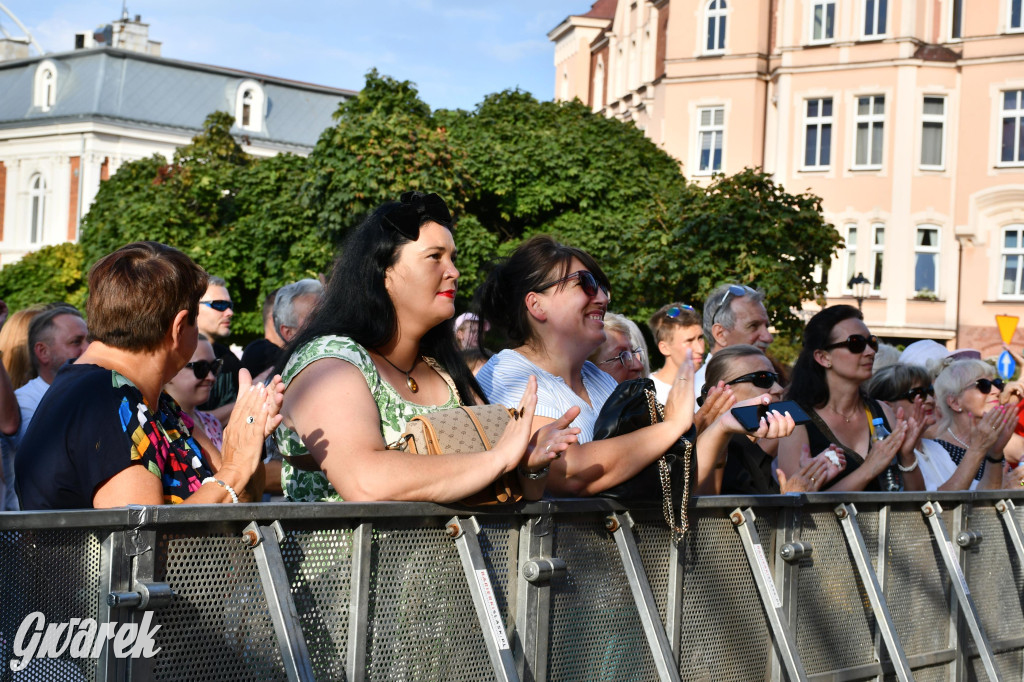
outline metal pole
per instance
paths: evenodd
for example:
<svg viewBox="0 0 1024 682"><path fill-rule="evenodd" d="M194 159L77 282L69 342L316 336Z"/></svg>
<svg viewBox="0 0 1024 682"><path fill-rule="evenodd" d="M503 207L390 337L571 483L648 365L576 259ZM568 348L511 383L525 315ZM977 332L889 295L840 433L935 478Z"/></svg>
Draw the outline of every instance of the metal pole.
<svg viewBox="0 0 1024 682"><path fill-rule="evenodd" d="M550 560L553 548L553 521L550 515L527 518L520 536L514 640L516 644L514 651L518 671L523 682L547 682L547 672L549 640L550 596L550 578L527 579L527 565L540 560Z"/></svg>
<svg viewBox="0 0 1024 682"><path fill-rule="evenodd" d="M371 561L372 549L372 522L363 522L354 528L352 534L352 567L349 617L348 650L346 672L347 682L362 682L365 678L365 669L368 623L368 605L370 576L372 571Z"/></svg>

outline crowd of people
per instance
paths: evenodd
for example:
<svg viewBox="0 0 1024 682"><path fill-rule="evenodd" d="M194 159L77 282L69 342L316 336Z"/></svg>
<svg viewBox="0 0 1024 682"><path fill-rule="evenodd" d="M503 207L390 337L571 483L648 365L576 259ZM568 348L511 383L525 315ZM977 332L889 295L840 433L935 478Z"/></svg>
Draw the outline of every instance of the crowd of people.
<svg viewBox="0 0 1024 682"><path fill-rule="evenodd" d="M644 335L626 311L610 312L614 284L589 253L546 236L532 237L492 267L474 297L475 309L455 317L459 275L453 218L438 195L410 192L375 209L349 236L328 278L299 280L268 294L263 305L264 333L238 356L228 344L235 307L226 284L171 246L150 242L131 243L99 260L90 271L86 314L64 303L33 306L10 315L0 330L0 476L0 510L59 509L170 503L230 503L283 497L293 501L417 500L450 503L470 498L502 477L513 477L525 498L593 496L627 484L685 438L696 452L694 492L705 495L838 491L956 490L1024 487L1022 390L1004 384L976 351L951 352L933 341L916 341L901 352L878 342L856 307L828 306L808 320L799 357L789 369L769 355L773 337L762 291L730 282L713 289L699 309L686 301L667 302L647 321L662 364L653 370ZM426 457L395 447L411 418L447 409L488 403L515 410L503 435L488 449ZM663 418L631 432L595 439L595 426L620 383L649 382L663 408Z"/></svg>

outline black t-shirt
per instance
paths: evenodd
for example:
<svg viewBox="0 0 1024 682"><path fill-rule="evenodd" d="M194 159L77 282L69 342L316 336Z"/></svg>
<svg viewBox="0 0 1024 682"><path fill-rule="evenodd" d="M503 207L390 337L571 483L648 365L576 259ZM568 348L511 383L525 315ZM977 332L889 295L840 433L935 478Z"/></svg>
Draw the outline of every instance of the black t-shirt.
<svg viewBox="0 0 1024 682"><path fill-rule="evenodd" d="M252 342L245 347L240 362L241 366L248 370L253 378L276 364L282 351L283 350L265 338L261 338Z"/></svg>
<svg viewBox="0 0 1024 682"><path fill-rule="evenodd" d="M165 502L179 502L195 491L212 472L200 447L192 438L176 404L167 394L162 394L156 415L146 405L140 391L120 373L91 364L66 364L60 371L39 405L18 449L15 466L19 498L23 510L92 508L96 487L133 464L144 466L161 480Z"/></svg>
<svg viewBox="0 0 1024 682"><path fill-rule="evenodd" d="M780 489L772 474L773 458L759 447L756 442L752 442L743 434L734 434L729 440L721 492L725 495L757 495L780 494Z"/></svg>
<svg viewBox="0 0 1024 682"><path fill-rule="evenodd" d="M214 341L212 345L216 358L223 358L224 362L220 372L217 377L211 391L210 397L207 402L197 408L202 411L210 411L235 401L237 396L238 386L238 373L242 365L239 359L228 346Z"/></svg>

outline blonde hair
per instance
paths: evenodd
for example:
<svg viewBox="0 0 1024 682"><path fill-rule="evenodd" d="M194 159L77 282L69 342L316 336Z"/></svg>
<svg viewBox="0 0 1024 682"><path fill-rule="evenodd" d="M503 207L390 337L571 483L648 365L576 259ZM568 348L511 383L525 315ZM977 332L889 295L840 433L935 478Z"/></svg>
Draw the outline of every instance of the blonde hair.
<svg viewBox="0 0 1024 682"><path fill-rule="evenodd" d="M2 354L4 367L9 375L14 389L19 388L36 377L37 373L33 366L32 353L28 346L28 332L31 320L47 307L41 304L37 304L19 311L11 315L0 330L0 350Z"/></svg>
<svg viewBox="0 0 1024 682"><path fill-rule="evenodd" d="M995 379L995 370L990 364L980 360L972 359L952 361L939 373L934 382L936 403L940 411L941 417L936 427L940 430L949 427L955 413L948 403L948 397L958 397L979 379L984 378Z"/></svg>
<svg viewBox="0 0 1024 682"><path fill-rule="evenodd" d="M605 330L620 333L629 338L630 348L639 348L642 352L643 377L650 376L649 356L646 342L637 324L623 315L609 312L604 317ZM592 362L598 362L599 347L592 352L588 359Z"/></svg>

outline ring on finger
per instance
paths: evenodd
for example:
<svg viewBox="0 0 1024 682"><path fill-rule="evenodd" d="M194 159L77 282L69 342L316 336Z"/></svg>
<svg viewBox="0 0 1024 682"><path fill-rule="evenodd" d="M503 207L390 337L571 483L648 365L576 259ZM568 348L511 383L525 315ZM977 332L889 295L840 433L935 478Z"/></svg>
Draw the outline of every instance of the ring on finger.
<svg viewBox="0 0 1024 682"><path fill-rule="evenodd" d="M246 421L247 424L253 424L255 420L255 416L249 415L251 416L247 416Z"/></svg>

